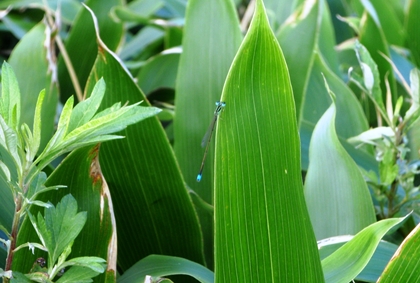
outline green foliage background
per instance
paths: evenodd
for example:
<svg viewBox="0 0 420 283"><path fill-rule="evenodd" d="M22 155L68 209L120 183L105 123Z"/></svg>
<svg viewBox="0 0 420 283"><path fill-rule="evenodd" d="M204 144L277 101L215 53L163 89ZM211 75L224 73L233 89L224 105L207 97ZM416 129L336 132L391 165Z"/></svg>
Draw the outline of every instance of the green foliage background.
<svg viewBox="0 0 420 283"><path fill-rule="evenodd" d="M400 117L414 104L418 87L411 78L412 97L401 79L410 82L410 70L420 65L419 0L290 1L176 0L88 0L83 2L93 13L76 0L2 0L0 7L8 12L0 15L0 59L8 61L16 74L22 98L21 121L32 126L38 93L45 88L45 100L42 115L41 148L52 138L63 103L73 94L77 102L89 97L96 82L103 77L106 83L106 93L101 110L119 102L132 104L141 101L143 106L157 106L165 111L118 133L126 138L78 150L54 162L49 169L47 184L66 185L65 189L45 193L40 199L54 203L70 192L76 199L80 209L88 213L88 223L75 243L75 254L107 258L107 272L94 282L144 282L144 276L189 275L193 277L170 277L176 282L214 282L347 282L354 279L367 282L386 281L397 273L400 278L417 278L413 266L400 275L397 266L404 255L408 267L420 259L420 253L412 251L420 220L417 197L394 214L398 218L377 222L378 203L373 185L365 180L367 175L379 178L380 172L373 145L356 147L347 140L375 127L387 125L366 93L360 89L349 72L363 76L356 52L358 42L364 46L377 66L375 100L382 100L384 113L397 109L399 96L403 98ZM204 151L200 144L214 113L215 101L226 101L226 107L220 114L207 156L202 182L195 182ZM0 224L10 230L15 204L4 180L0 178ZM419 158L419 127L412 126L407 133L408 161L415 164ZM16 252L14 268L27 273L37 257L27 249ZM345 267L349 261L328 259L328 254L337 250L335 257L358 250L353 270ZM18 239L23 244L36 235L28 222L23 222ZM383 243L379 241L393 226L401 228ZM405 253L387 266L399 244ZM341 241L340 235L357 235L352 241ZM330 237L332 242L325 246L316 242ZM0 263L5 262L6 252L0 248ZM400 188L396 196L404 197Z"/></svg>

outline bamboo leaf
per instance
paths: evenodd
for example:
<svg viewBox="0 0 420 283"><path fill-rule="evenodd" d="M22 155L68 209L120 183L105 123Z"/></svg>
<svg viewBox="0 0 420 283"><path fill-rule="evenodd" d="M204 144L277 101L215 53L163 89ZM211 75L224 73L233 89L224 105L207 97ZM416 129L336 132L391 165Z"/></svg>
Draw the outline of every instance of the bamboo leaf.
<svg viewBox="0 0 420 283"><path fill-rule="evenodd" d="M277 37L284 52L285 59L288 64L289 71L293 89L293 93L296 106L296 113L299 124L300 122L302 113L302 109L305 101L305 96L314 55L313 51L318 41L321 22L322 11L325 4L324 1L316 0L318 1L307 1L303 2L286 23L279 31Z"/></svg>
<svg viewBox="0 0 420 283"><path fill-rule="evenodd" d="M407 37L407 42L411 52L413 60L418 68L420 68L420 39L418 36L418 29L420 22L418 15L420 12L420 1L416 0L410 0L408 3L406 11L407 11L406 19L405 24L405 33Z"/></svg>
<svg viewBox="0 0 420 283"><path fill-rule="evenodd" d="M395 253L385 270L382 274L377 283L396 282L418 282L420 279L420 274L418 270L418 265L420 258L419 248L420 232L420 223L413 230L404 240L401 244L399 248Z"/></svg>
<svg viewBox="0 0 420 283"><path fill-rule="evenodd" d="M186 24L183 37L183 51L180 58L176 89L174 133L176 142L174 147L178 162L186 182L208 203L213 203L213 193L212 189L214 173L212 163L214 155L213 144L211 144L208 154L207 163L204 169L202 182L197 183L196 178L203 155L205 151L200 145L213 116L215 102L219 100L222 89L229 67L238 48L242 37L239 27L239 23L231 0L190 0L188 4L186 15Z"/></svg>
<svg viewBox="0 0 420 283"><path fill-rule="evenodd" d="M101 167L108 183L112 194L116 218L126 224L118 225L118 252L124 255L117 263L123 272L140 259L151 254L163 254L180 256L200 263L204 263L202 240L198 221L170 145L160 123L156 117L151 117L120 132L126 138L116 141L109 141L101 146ZM101 40L97 30L97 39L99 43L98 55L88 81L86 92L90 93L94 87L97 80L102 77L107 84L107 88L101 105L100 110L110 107L121 101L133 103L146 99L140 90L115 54L111 52ZM168 238L168 230L177 231ZM152 112L153 107L144 107ZM149 105L146 100L144 104Z"/></svg>
<svg viewBox="0 0 420 283"><path fill-rule="evenodd" d="M310 162L305 182L305 197L314 230L318 240L333 236L349 234L355 234L376 220L374 209L368 188L359 169L355 163L343 148L338 139L335 129L335 123L336 107L334 102L318 122L313 133L310 146L309 153Z"/></svg>
<svg viewBox="0 0 420 283"><path fill-rule="evenodd" d="M71 29L65 43L65 47L72 64L76 76L82 90L86 84L92 67L95 61L98 46L95 37L95 31L90 14L86 9L80 9L74 21ZM123 0L109 0L105 1L99 0L90 0L83 2L94 11L97 16L98 22L101 29L101 36L103 41L108 45L111 50L116 50L120 44L124 34L122 22L117 22L110 16L110 10L114 7L123 5ZM58 76L60 84L60 97L64 103L71 95L73 95L77 93L73 84L70 78L69 71L61 55L58 62ZM83 47L83 52L80 51Z"/></svg>
<svg viewBox="0 0 420 283"><path fill-rule="evenodd" d="M365 282L376 282L380 276L383 272L386 266L398 247L398 246L392 243L382 240L378 243L378 246L370 259L368 264L364 268L361 273L358 274L355 279ZM347 235L343 236L338 236L325 239L318 241L319 252L321 260L326 258L352 239L354 238L354 236Z"/></svg>
<svg viewBox="0 0 420 283"><path fill-rule="evenodd" d="M300 150L295 108L291 86L286 64L280 47L270 28L262 1L257 1L255 14L248 32L234 60L225 83L221 100L225 102L226 106L218 121L216 134L215 185L215 258L216 282L323 282L323 277L320 267L319 257L304 200L300 169Z"/></svg>
<svg viewBox="0 0 420 283"><path fill-rule="evenodd" d="M383 236L392 228L406 219L406 217L382 220L367 227L357 234L354 238L328 257L322 260L322 265L326 282L337 283L346 283L352 280L360 273L370 260L378 245Z"/></svg>
<svg viewBox="0 0 420 283"><path fill-rule="evenodd" d="M316 52L308 84L307 93L301 119L300 131L302 154L302 168L307 170L309 162L309 145L312 133L315 126L326 110L330 107L331 101L330 95L325 87L324 76L327 81L332 91L337 94L336 101L337 111L341 114L336 117L335 123L338 137L343 143L347 150L350 148L351 155L359 165L369 170L376 170L378 164L370 151L363 148L354 150L353 146L345 146L345 140L361 133L368 129L368 124L364 113L355 95L351 90L328 66L320 53Z"/></svg>
<svg viewBox="0 0 420 283"><path fill-rule="evenodd" d="M55 56L54 50L46 47L51 45L52 36L51 30L44 22L40 22L27 33L19 42L14 49L9 59L9 63L16 74L21 93L21 122L26 124L31 127L40 121L35 121L35 110L40 92L45 88L45 95L40 118L42 120L41 127L41 139L39 149L43 149L53 134L54 126L54 120L56 113L58 98L58 90L55 71L56 69L55 62L47 59ZM36 130L32 129L33 133Z"/></svg>

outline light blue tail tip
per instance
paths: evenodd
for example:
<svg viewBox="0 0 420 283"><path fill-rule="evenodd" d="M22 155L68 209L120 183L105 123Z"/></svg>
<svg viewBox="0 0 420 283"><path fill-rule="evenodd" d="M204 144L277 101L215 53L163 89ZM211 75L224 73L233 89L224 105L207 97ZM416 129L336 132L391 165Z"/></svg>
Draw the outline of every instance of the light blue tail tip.
<svg viewBox="0 0 420 283"><path fill-rule="evenodd" d="M198 174L196 180L198 182L200 182L202 178L202 175L200 174Z"/></svg>

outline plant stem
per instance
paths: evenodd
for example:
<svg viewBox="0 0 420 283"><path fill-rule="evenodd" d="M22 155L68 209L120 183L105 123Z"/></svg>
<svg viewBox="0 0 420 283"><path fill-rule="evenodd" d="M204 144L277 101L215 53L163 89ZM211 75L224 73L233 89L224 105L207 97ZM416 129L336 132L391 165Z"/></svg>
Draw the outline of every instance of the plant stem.
<svg viewBox="0 0 420 283"><path fill-rule="evenodd" d="M398 181L396 180L394 180L391 185L390 191L388 195L388 218L393 216L392 215L395 213L393 205L394 198L396 194Z"/></svg>
<svg viewBox="0 0 420 283"><path fill-rule="evenodd" d="M7 271L12 269L12 265L14 253L14 251L16 247L17 237L20 221L21 212L22 198L19 194L15 198L15 204L16 204L14 217L13 220L12 229L10 239L11 242L6 261L5 270ZM3 282L9 282L9 278L8 280L5 276Z"/></svg>

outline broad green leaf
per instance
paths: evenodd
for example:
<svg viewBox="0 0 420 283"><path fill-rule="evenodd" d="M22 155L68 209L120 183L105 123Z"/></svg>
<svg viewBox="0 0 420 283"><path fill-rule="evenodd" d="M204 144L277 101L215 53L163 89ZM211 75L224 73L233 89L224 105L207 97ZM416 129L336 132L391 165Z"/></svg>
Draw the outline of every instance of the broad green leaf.
<svg viewBox="0 0 420 283"><path fill-rule="evenodd" d="M56 78L56 67L55 63L52 59L55 55L55 51L49 47L53 39L50 28L41 22L28 32L16 46L13 51L9 59L9 62L16 74L20 89L21 95L21 122L26 124L31 127L34 125L35 110L39 94L41 90L45 89L45 96L42 108L41 122L41 136L40 149L44 148L47 142L52 136L54 128L54 119L56 112L58 97L58 90Z"/></svg>
<svg viewBox="0 0 420 283"><path fill-rule="evenodd" d="M143 92L147 95L156 90L160 88L168 88L175 89L175 85L177 72L179 63L180 53L176 50L171 51L166 51L148 60L142 68L137 76L138 85L139 85Z"/></svg>
<svg viewBox="0 0 420 283"><path fill-rule="evenodd" d="M225 83L221 100L226 102L225 110L220 114L216 131L215 186L215 270L216 282L322 282L323 278L313 232L305 204L301 178L299 140L295 109L290 81L285 60L279 45L269 25L262 1L257 1L255 14L248 32L234 60Z"/></svg>
<svg viewBox="0 0 420 283"><path fill-rule="evenodd" d="M373 7L378 19L382 31L388 43L392 45L400 46L404 46L405 37L403 23L404 12L403 9L403 5L394 0L389 1L375 0L369 0L369 1ZM367 2L366 0L361 2Z"/></svg>
<svg viewBox="0 0 420 283"><path fill-rule="evenodd" d="M65 42L65 47L74 69L76 75L82 90L85 85L92 67L95 61L98 46L95 37L95 32L91 17L89 13L86 9L80 9L74 21L71 29ZM93 10L97 16L101 32L102 39L111 50L116 50L119 46L123 37L123 23L115 21L110 15L110 11L113 7L124 4L122 0L109 0L105 1L99 0L89 0L84 3ZM65 102L69 96L76 94L74 86L70 79L69 72L61 55L58 62L58 76L60 84L60 98Z"/></svg>
<svg viewBox="0 0 420 283"><path fill-rule="evenodd" d="M123 272L140 259L151 254L163 254L184 257L199 263L204 263L202 240L198 220L189 197L175 159L173 152L160 123L155 116L130 127L119 133L126 138L121 140L107 142L101 146L101 167L108 183L113 197L116 219L122 224L118 226L118 241L119 266ZM97 57L87 84L86 93L90 93L99 78L103 77L107 87L100 109L111 106L120 101L132 103L145 99L144 95L124 68L116 55L110 51L98 37L99 47ZM177 231L168 237L167 231Z"/></svg>
<svg viewBox="0 0 420 283"><path fill-rule="evenodd" d="M159 28L151 26L147 26L140 31L126 44L124 46L119 53L120 58L123 60L131 59L136 57L144 51L148 46L161 42L161 41L165 33Z"/></svg>
<svg viewBox="0 0 420 283"><path fill-rule="evenodd" d="M196 278L199 282L206 283L214 283L214 274L210 270L203 266L191 261L182 258L159 255L151 255L141 260L128 269L122 276L118 278L118 283L143 283L146 276L148 275L156 278L174 275L188 275Z"/></svg>
<svg viewBox="0 0 420 283"><path fill-rule="evenodd" d="M103 274L98 277L98 282L104 282L104 277L113 277L115 283L116 269L116 228L113 207L108 186L103 177L98 160L99 146L92 146L83 148L73 152L67 156L48 179L46 186L63 185L67 186L58 190L49 191L39 196L38 200L43 201L49 201L55 205L64 195L71 193L73 197L77 200L78 210L87 212L87 219L86 224L79 235L74 242L69 259L85 256L94 256L106 259L107 263L107 274ZM13 269L24 273L29 271L33 262L40 256L47 257L37 249L33 255L28 249L22 249L15 253ZM18 245L29 242L39 242L34 231L29 221L25 220L22 225L18 238ZM33 207L32 212L34 214L41 209ZM70 268L65 274L71 270Z"/></svg>
<svg viewBox="0 0 420 283"><path fill-rule="evenodd" d="M322 266L326 282L337 283L347 283L354 279L363 269L367 264L371 258L383 236L392 228L406 219L406 217L401 218L395 218L383 220L375 223L367 227L357 234L354 238L328 257L322 260Z"/></svg>
<svg viewBox="0 0 420 283"><path fill-rule="evenodd" d="M0 225L4 227L9 232L12 226L13 217L15 208L14 199L8 183L7 180L2 177L0 179L0 193L2 197L2 199L0 209ZM1 173L0 176L2 175Z"/></svg>
<svg viewBox="0 0 420 283"><path fill-rule="evenodd" d="M378 245L369 262L364 268L356 277L355 279L365 282L376 282L384 270L386 266L398 247L397 245L381 240ZM318 242L319 251L321 260L322 260L330 255L352 239L355 237L348 235L346 236L340 236L324 239Z"/></svg>
<svg viewBox="0 0 420 283"><path fill-rule="evenodd" d="M374 209L368 188L359 169L356 164L347 153L340 143L336 134L335 125L336 107L334 102L318 122L314 130L311 140L309 152L309 158L310 162L305 182L305 194L306 202L317 240L335 236L349 234L355 234L376 220Z"/></svg>
<svg viewBox="0 0 420 283"><path fill-rule="evenodd" d="M332 91L338 94L336 98L337 111L341 114L337 116L335 123L338 137L342 141L368 130L368 123L361 107L355 95L343 81L337 76L331 70L318 52L315 55L314 62L309 79L307 92L300 127L302 155L302 168L307 170L309 162L309 144L312 132L316 124L323 114L330 106L331 100L328 91L325 89L324 76L328 82ZM376 170L377 164L369 150L361 149L353 150L356 154L351 154L360 167L366 164L373 164L366 169L371 170Z"/></svg>
<svg viewBox="0 0 420 283"><path fill-rule="evenodd" d="M334 28L335 37L337 41L335 42L340 43L354 36L354 35L349 27L342 19L344 17L348 17L352 11L348 7L348 3L346 2L331 0L327 0L331 16L331 18Z"/></svg>
<svg viewBox="0 0 420 283"><path fill-rule="evenodd" d="M206 202L195 192L191 190L190 192L190 196L193 202L196 213L197 213L200 224L200 227L203 234L204 242L204 253L206 256L206 265L208 269L214 270L213 254L214 252L214 207Z"/></svg>
<svg viewBox="0 0 420 283"><path fill-rule="evenodd" d="M378 281L378 283L391 282L418 282L420 279L420 274L418 268L420 257L419 247L420 233L420 224L418 224L414 230L407 236L401 244L399 248L396 252Z"/></svg>
<svg viewBox="0 0 420 283"><path fill-rule="evenodd" d="M138 15L146 17L150 17L157 11L163 7L164 1L162 0L135 0L137 1L132 1L128 3L127 8L132 12Z"/></svg>
<svg viewBox="0 0 420 283"><path fill-rule="evenodd" d="M296 0L288 1L266 0L264 2L266 9L268 18L269 18L271 28L275 31L280 27L280 25L284 23L288 17L292 14L297 2Z"/></svg>
<svg viewBox="0 0 420 283"><path fill-rule="evenodd" d="M4 117L5 121L15 132L19 132L20 120L20 108L21 106L19 85L18 84L17 79L10 65L5 61L2 66L2 70L1 74L2 80L1 89L0 114Z"/></svg>
<svg viewBox="0 0 420 283"><path fill-rule="evenodd" d="M329 68L335 74L339 76L340 75L339 68L339 64L338 55L336 49L336 39L334 33L334 27L332 23L332 19L335 16L332 16L328 5L324 4L322 11L321 20L317 45L317 49L319 49L319 53L321 54ZM326 4L326 0L321 0L325 2Z"/></svg>
<svg viewBox="0 0 420 283"><path fill-rule="evenodd" d="M185 17L185 12L187 4L187 0L163 0L167 9L172 12L173 16L176 17Z"/></svg>
<svg viewBox="0 0 420 283"><path fill-rule="evenodd" d="M34 22L32 18L30 17L22 16L22 15L10 13L4 16L3 16L1 20L7 30L13 34L19 40L37 24L37 22ZM1 7L3 4L3 0L0 4ZM7 4L5 7L7 8ZM12 7L16 7L15 5ZM37 21L40 19L36 19Z"/></svg>
<svg viewBox="0 0 420 283"><path fill-rule="evenodd" d="M321 16L325 5L323 0L318 0L314 1L306 1L299 7L282 27L279 31L277 38L282 48L288 67L292 84L298 122L300 123L302 113L302 109L305 102L305 95L309 77L313 62L314 53L313 52L318 41L321 22Z"/></svg>
<svg viewBox="0 0 420 283"><path fill-rule="evenodd" d="M212 190L214 175L213 165L214 153L212 143L207 156L207 162L204 169L202 182L196 183L196 177L205 151L200 145L213 116L215 102L219 100L222 89L229 67L240 44L242 37L239 27L239 23L232 2L223 0L192 0L188 2L183 40L183 51L180 59L177 79L175 105L174 134L176 141L174 147L178 162L186 182L195 191L208 203L213 203L213 194Z"/></svg>
<svg viewBox="0 0 420 283"><path fill-rule="evenodd" d="M420 12L420 1L416 0L409 0L407 8L407 12L405 24L405 33L407 37L407 44L410 49L412 58L417 68L420 68L420 39L418 35L418 28L420 24L420 19L418 16Z"/></svg>

